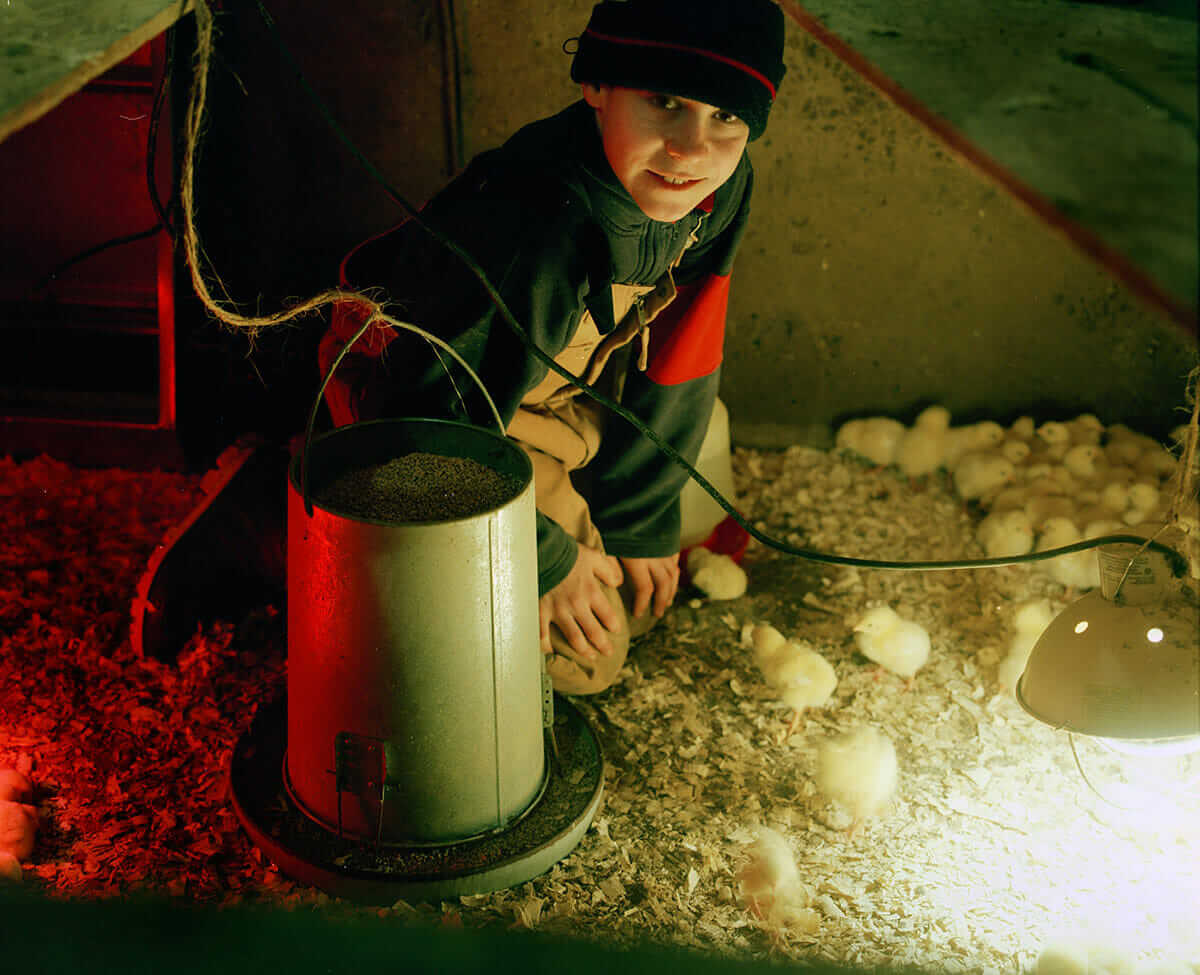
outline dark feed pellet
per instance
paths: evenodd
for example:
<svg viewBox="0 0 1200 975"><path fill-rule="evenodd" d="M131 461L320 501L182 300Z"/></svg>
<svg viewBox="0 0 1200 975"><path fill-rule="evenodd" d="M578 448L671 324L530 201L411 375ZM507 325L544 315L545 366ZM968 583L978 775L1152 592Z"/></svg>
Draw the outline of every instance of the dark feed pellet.
<svg viewBox="0 0 1200 975"><path fill-rule="evenodd" d="M520 491L521 481L518 477L500 472L469 458L453 457L415 451L380 464L348 471L314 494L316 501L323 507L354 517L397 523L445 521L474 516L504 505Z"/></svg>

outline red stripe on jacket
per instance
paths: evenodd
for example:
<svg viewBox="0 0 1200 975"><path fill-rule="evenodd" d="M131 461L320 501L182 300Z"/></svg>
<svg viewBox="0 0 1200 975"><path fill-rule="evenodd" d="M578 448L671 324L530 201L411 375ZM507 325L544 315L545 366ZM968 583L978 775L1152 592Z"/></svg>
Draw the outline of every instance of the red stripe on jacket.
<svg viewBox="0 0 1200 975"><path fill-rule="evenodd" d="M645 375L660 385L676 385L711 374L722 362L723 346L730 281L730 275L711 274L702 281L680 287L674 301L658 315L650 328L649 364Z"/></svg>

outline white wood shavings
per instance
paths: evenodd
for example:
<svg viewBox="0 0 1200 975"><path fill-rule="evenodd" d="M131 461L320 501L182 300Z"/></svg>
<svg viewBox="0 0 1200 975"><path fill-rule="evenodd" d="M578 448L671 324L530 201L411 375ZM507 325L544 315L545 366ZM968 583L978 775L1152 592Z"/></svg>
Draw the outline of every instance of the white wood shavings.
<svg viewBox="0 0 1200 975"><path fill-rule="evenodd" d="M620 945L660 942L729 957L1012 974L1033 970L1042 948L1058 939L1102 933L1135 963L1200 958L1200 835L1200 760L1153 786L1157 806L1130 817L1095 794L1079 774L1066 737L1030 718L996 677L1011 637L1014 606L1047 597L1057 613L1066 603L1063 587L1026 567L930 572L873 571L808 562L778 553L754 540L746 552L747 593L725 603L681 600L634 648L620 682L607 693L575 701L594 721L608 765L603 808L578 848L522 890L462 899L463 920L496 921ZM805 548L876 559L925 560L984 556L974 530L983 512L963 505L944 476L917 482L837 454L795 447L785 451L735 450L732 465L741 509L769 536L792 537ZM813 784L818 741L866 723L879 727L894 742L900 779L892 805L851 834ZM741 634L751 623L765 623L816 648L837 670L838 685L827 707L804 716L788 740L780 740L790 712L769 694ZM742 904L735 878L762 824L787 837L810 897L802 922L771 931ZM859 655L847 622L871 602L887 603L920 623L931 636L932 654L910 689ZM1111 756L1079 748L1091 781L1101 789L1124 787L1127 773Z"/></svg>

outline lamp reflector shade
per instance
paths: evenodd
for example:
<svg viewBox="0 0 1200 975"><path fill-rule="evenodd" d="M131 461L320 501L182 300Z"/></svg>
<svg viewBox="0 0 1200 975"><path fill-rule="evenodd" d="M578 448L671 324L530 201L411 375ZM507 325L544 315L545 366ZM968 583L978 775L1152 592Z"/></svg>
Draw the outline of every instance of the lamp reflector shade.
<svg viewBox="0 0 1200 975"><path fill-rule="evenodd" d="M1107 583L1071 604L1051 622L1034 646L1016 689L1017 700L1028 713L1051 726L1094 737L1143 741L1183 738L1200 735L1200 604L1190 590L1156 564L1151 570L1159 582L1155 599L1143 585L1131 605Z"/></svg>

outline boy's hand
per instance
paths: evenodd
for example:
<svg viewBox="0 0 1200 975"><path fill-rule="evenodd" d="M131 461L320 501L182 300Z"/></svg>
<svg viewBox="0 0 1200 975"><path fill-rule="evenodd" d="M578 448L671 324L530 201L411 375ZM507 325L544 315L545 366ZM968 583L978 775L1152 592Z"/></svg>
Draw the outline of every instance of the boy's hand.
<svg viewBox="0 0 1200 975"><path fill-rule="evenodd" d="M542 652L547 655L553 652L550 640L550 622L556 623L572 648L583 657L594 657L597 651L609 655L613 648L607 634L621 627L621 618L601 587L601 582L615 588L624 580L621 565L615 557L605 555L597 550L580 544L575 564L565 579L539 599L540 634Z"/></svg>
<svg viewBox="0 0 1200 975"><path fill-rule="evenodd" d="M669 556L649 558L622 558L621 561L634 592L633 616L638 619L645 613L653 597L653 614L660 618L673 601L677 592L680 577L679 554Z"/></svg>

